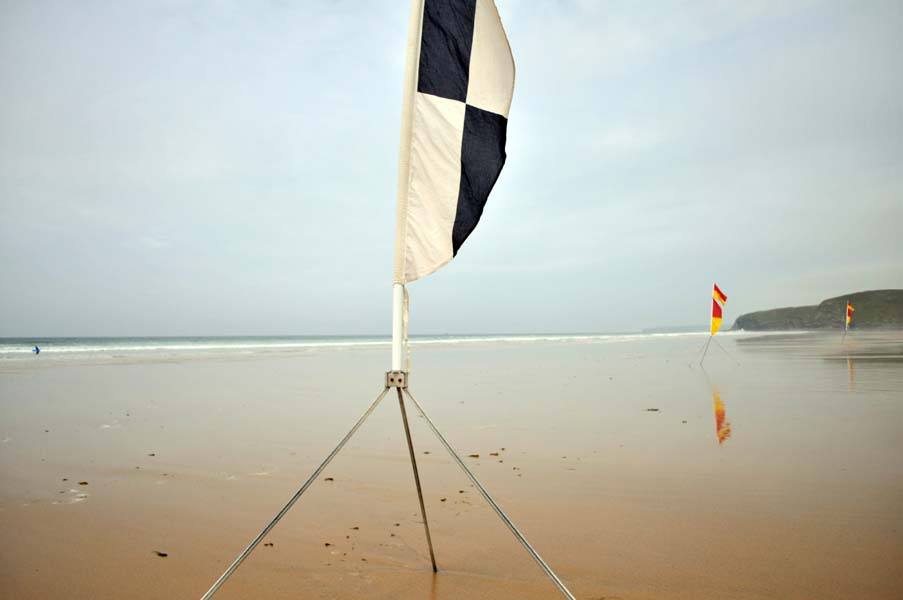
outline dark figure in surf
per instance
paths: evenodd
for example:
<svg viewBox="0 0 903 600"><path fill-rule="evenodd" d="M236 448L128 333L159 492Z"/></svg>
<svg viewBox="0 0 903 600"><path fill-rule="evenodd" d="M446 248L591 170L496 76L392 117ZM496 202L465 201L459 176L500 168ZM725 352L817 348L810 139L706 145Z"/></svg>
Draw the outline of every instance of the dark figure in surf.
<svg viewBox="0 0 903 600"><path fill-rule="evenodd" d="M32 350L36 355L40 354L41 350L40 349L36 344L33 350Z"/></svg>

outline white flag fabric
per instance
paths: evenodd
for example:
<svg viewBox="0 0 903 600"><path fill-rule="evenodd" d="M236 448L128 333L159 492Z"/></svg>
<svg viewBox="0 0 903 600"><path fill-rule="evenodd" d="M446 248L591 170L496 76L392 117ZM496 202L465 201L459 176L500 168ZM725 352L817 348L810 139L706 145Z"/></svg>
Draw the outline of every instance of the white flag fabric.
<svg viewBox="0 0 903 600"><path fill-rule="evenodd" d="M515 71L513 57L493 0L414 0L408 44L408 60L399 167L394 282L403 284L419 279L437 270L452 259L478 223L489 195L504 165L507 119L513 91Z"/></svg>

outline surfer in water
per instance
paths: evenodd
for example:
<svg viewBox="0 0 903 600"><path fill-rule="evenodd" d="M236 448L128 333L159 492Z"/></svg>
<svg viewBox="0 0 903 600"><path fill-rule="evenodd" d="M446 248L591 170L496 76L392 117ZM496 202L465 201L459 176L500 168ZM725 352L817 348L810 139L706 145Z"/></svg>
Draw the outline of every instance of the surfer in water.
<svg viewBox="0 0 903 600"><path fill-rule="evenodd" d="M40 354L41 350L40 349L37 345L35 345L32 351L37 355Z"/></svg>

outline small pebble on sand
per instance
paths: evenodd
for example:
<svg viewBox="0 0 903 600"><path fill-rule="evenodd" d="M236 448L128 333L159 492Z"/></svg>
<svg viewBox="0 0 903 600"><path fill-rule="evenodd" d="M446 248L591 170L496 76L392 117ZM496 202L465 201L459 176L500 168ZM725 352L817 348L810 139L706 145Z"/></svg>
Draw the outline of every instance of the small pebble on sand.
<svg viewBox="0 0 903 600"><path fill-rule="evenodd" d="M168 553L154 550L156 551L153 552L159 557L163 557L164 558L168 556Z"/></svg>

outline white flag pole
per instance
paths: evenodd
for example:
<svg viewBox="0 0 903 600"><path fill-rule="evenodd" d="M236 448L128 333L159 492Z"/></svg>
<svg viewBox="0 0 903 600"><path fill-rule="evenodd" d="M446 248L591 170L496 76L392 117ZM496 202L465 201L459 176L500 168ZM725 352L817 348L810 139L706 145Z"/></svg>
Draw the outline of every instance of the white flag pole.
<svg viewBox="0 0 903 600"><path fill-rule="evenodd" d="M393 284L392 325L392 343L391 366L391 371L399 371L403 370L404 345L403 340L404 337L403 332L403 304L404 286L398 283Z"/></svg>
<svg viewBox="0 0 903 600"><path fill-rule="evenodd" d="M423 0L412 0L406 49L406 66L403 93L397 191L393 291L392 324L392 371L403 371L404 343L404 326L403 319L405 272L405 247L407 216L407 197L410 180L410 161L414 95L416 91L416 76L418 71L423 10Z"/></svg>
<svg viewBox="0 0 903 600"><path fill-rule="evenodd" d="M565 596L570 600L575 599L561 581L541 558L477 480L426 414L423 409L410 393L408 386L408 374L404 365L407 333L407 294L405 286L408 282L407 261L407 241L408 195L411 185L411 149L414 113L413 109L418 80L424 9L424 0L412 0L406 55L406 63L401 124L396 214L396 232L394 262L392 326L392 371L386 374L386 386L396 388L418 495L434 574L437 570L410 430L404 405L404 393L410 399L435 434L497 513ZM419 278L416 273L411 280Z"/></svg>

